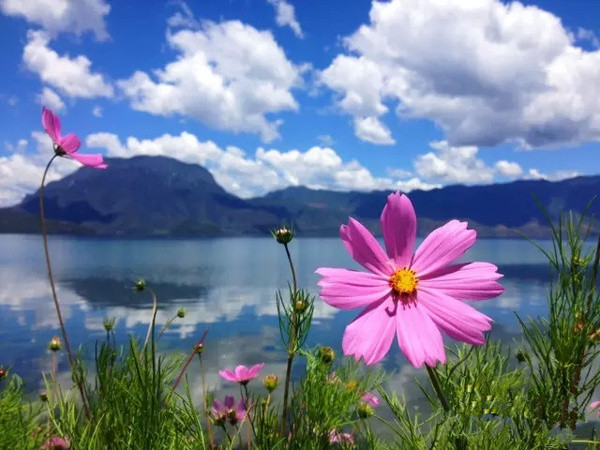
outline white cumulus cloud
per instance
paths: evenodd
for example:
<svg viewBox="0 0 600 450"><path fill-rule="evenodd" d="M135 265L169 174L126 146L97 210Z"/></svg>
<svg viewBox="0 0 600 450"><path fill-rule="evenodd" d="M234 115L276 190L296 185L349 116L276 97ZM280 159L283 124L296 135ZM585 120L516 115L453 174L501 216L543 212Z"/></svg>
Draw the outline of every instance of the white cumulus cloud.
<svg viewBox="0 0 600 450"><path fill-rule="evenodd" d="M431 142L430 145L435 151L420 155L415 161L415 169L419 176L429 179L437 180L442 182L461 183L488 183L492 181L494 176L493 169L486 166L484 162L476 157L478 152L478 147L474 146L459 146L457 147L449 145L447 141Z"/></svg>
<svg viewBox="0 0 600 450"><path fill-rule="evenodd" d="M304 36L302 29L300 25L295 16L295 10L294 6L289 3L285 0L267 0L270 4L274 6L276 13L275 19L278 26L282 27L289 26L298 38L303 38Z"/></svg>
<svg viewBox="0 0 600 450"><path fill-rule="evenodd" d="M33 152L26 152L28 141L24 139L20 139L15 153L8 156L0 156L0 207L13 205L19 202L27 195L35 191L39 188L43 173L46 165L53 154L52 142L46 134L37 131L31 133L33 140L38 144ZM58 158L52 165L47 176L47 182L57 180L75 171L80 165L74 161L64 158Z"/></svg>
<svg viewBox="0 0 600 450"><path fill-rule="evenodd" d="M560 181L566 179L575 177L581 175L578 171L572 170L561 170L550 173L542 173L537 169L533 168L528 170L528 171L524 177L526 179L540 180L555 181Z"/></svg>
<svg viewBox="0 0 600 450"><path fill-rule="evenodd" d="M105 17L110 11L110 7L105 0L0 0L0 9L5 15L24 17L28 22L40 25L52 36L62 32L73 33L79 36L86 32L92 32L98 41L106 40L110 37L106 29Z"/></svg>
<svg viewBox="0 0 600 450"><path fill-rule="evenodd" d="M510 162L505 160L501 160L495 163L495 169L502 175L508 177L516 177L520 176L523 172L523 170L519 164L515 162Z"/></svg>
<svg viewBox="0 0 600 450"><path fill-rule="evenodd" d="M45 106L50 109L55 113L63 111L65 107L64 103L60 97L55 91L48 87L44 87L41 93L38 97L38 101L41 105Z"/></svg>
<svg viewBox="0 0 600 450"><path fill-rule="evenodd" d="M129 78L118 83L133 109L164 116L176 114L193 118L217 129L238 132L258 133L266 143L279 136L277 128L281 121L268 119L265 115L287 110L298 110L298 105L290 90L301 83L301 69L290 62L269 31L260 31L236 20L220 23L206 22L201 30L195 31L184 29L167 35L168 44L179 54L176 60L153 72L154 77L145 72L137 71Z"/></svg>
<svg viewBox="0 0 600 450"><path fill-rule="evenodd" d="M117 135L109 133L98 133L87 136L86 143L88 147L105 148L110 156L129 157L140 155L161 155L176 158L185 162L201 164L211 172L218 183L231 193L245 198L262 195L270 191L291 186L305 186L315 189L354 190L367 191L377 189L383 189L408 191L415 189L431 189L440 185L421 182L418 178L402 179L393 176L383 177L376 177L356 160L344 161L333 148L315 146L305 151L296 150L282 151L275 149L258 148L253 156L249 156L241 149L232 146L221 148L211 141L200 142L194 134L183 132L177 136L166 134L153 139L140 140L130 136L123 144Z"/></svg>
<svg viewBox="0 0 600 450"><path fill-rule="evenodd" d="M103 108L97 105L93 107L92 112L93 116L99 118L103 116Z"/></svg>
<svg viewBox="0 0 600 450"><path fill-rule="evenodd" d="M565 29L558 17L535 6L525 6L517 2L506 3L497 0L443 1L435 0L393 0L386 2L373 1L368 22L344 40L348 53L337 56L321 74L321 82L336 92L339 109L355 118L380 117L393 105L399 118L428 118L444 129L448 142L454 146L491 146L507 142L515 142L525 147L546 147L600 140L600 51L587 51L575 45L572 33ZM579 33L580 38L590 38L589 33Z"/></svg>
<svg viewBox="0 0 600 450"><path fill-rule="evenodd" d="M24 48L23 55L23 61L27 69L37 74L43 82L55 88L64 95L71 97L91 98L98 97L113 97L113 88L102 75L91 71L91 62L86 56L80 55L74 58L67 56L61 56L55 51L48 47L50 37L47 33L40 31L31 31L27 33L27 43Z"/></svg>
<svg viewBox="0 0 600 450"><path fill-rule="evenodd" d="M382 123L381 123L377 117L367 117L365 118L355 118L355 128L356 136L364 141L384 145L392 145L396 141L392 138L390 130Z"/></svg>

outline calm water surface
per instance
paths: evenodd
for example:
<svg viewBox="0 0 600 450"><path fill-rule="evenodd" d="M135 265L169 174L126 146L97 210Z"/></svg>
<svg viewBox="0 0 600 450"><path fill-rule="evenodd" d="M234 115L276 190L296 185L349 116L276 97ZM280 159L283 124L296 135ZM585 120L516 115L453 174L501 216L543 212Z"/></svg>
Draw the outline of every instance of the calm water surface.
<svg viewBox="0 0 600 450"><path fill-rule="evenodd" d="M218 369L266 361L265 373L284 373L284 354L280 342L274 294L277 289L286 289L290 277L283 247L270 238L185 239L179 240L132 240L68 237L50 237L50 246L59 297L73 346L84 345L92 355L94 341L106 338L102 323L104 317L116 317L116 340L124 344L131 333L143 337L151 318L151 299L147 293L135 293L130 289L137 278L144 278L156 291L160 305L157 321L160 326L174 316L180 306L187 309L186 318L175 320L160 342L162 349L178 349L187 353L208 325L209 329L205 355L209 385L218 390L223 384L216 374ZM46 346L50 338L59 332L44 263L41 237L27 235L0 235L0 364L21 375L30 391L38 389L42 383L40 372L50 370L51 360ZM515 311L524 316L544 315L549 273L543 256L533 245L522 240L478 240L464 259L491 261L500 267L506 292L499 298L474 305L495 320L492 336L509 342L520 333ZM347 254L340 240L335 238L294 239L291 247L300 286L316 294L318 277L313 271L322 266L359 268ZM358 311L338 311L317 300L314 323L308 343L330 345L340 353L341 338L345 326ZM395 344L381 365L386 369L395 371L395 384L402 384L412 372ZM68 369L65 354L61 352L60 371Z"/></svg>

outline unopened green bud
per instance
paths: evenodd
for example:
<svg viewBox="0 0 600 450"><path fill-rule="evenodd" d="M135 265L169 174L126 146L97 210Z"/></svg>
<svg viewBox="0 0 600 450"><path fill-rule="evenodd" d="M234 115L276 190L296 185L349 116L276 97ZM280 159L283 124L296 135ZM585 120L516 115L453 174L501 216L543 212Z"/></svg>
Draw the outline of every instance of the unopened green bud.
<svg viewBox="0 0 600 450"><path fill-rule="evenodd" d="M305 300L301 298L299 299L297 299L294 304L294 309L297 313L301 313L305 311L306 310L308 306L308 302Z"/></svg>
<svg viewBox="0 0 600 450"><path fill-rule="evenodd" d="M486 397L486 401L489 402L492 400L492 396L491 395L487 395Z"/></svg>
<svg viewBox="0 0 600 450"><path fill-rule="evenodd" d="M39 394L39 399L43 402L47 402L48 400L48 396L46 392L47 391L41 391Z"/></svg>
<svg viewBox="0 0 600 450"><path fill-rule="evenodd" d="M108 318L108 317L103 319L103 326L105 330L105 331L109 332L113 330L116 322L116 320L113 316L113 318Z"/></svg>
<svg viewBox="0 0 600 450"><path fill-rule="evenodd" d="M356 381L352 380L346 384L346 389L350 391L353 391L357 389L358 385L358 384Z"/></svg>
<svg viewBox="0 0 600 450"><path fill-rule="evenodd" d="M374 410L373 409L368 403L364 402L360 402L357 408L357 412L359 417L364 419L369 417L373 415L374 414Z"/></svg>
<svg viewBox="0 0 600 450"><path fill-rule="evenodd" d="M186 309L184 308L179 308L177 312L177 317L180 318L184 318L186 315Z"/></svg>
<svg viewBox="0 0 600 450"><path fill-rule="evenodd" d="M194 346L194 350L196 354L201 354L204 350L204 344L202 343L198 343L198 344Z"/></svg>
<svg viewBox="0 0 600 450"><path fill-rule="evenodd" d="M520 350L518 350L515 354L515 356L518 362L521 363L525 362L527 359L527 355L524 351Z"/></svg>
<svg viewBox="0 0 600 450"><path fill-rule="evenodd" d="M293 238L293 234L294 236L293 230L284 225L284 226L281 227L271 232L273 236L276 240L279 243L284 244L288 244Z"/></svg>
<svg viewBox="0 0 600 450"><path fill-rule="evenodd" d="M146 283L144 279L140 279L136 282L135 283L133 289L137 291L143 291L146 287Z"/></svg>
<svg viewBox="0 0 600 450"><path fill-rule="evenodd" d="M320 347L319 350L318 354L320 361L324 364L331 364L335 358L335 354L334 350L330 347Z"/></svg>
<svg viewBox="0 0 600 450"><path fill-rule="evenodd" d="M52 351L60 351L62 347L62 344L60 339L56 334L50 341L48 345L48 348Z"/></svg>
<svg viewBox="0 0 600 450"><path fill-rule="evenodd" d="M273 374L269 374L271 375L266 375L263 379L263 385L268 392L271 393L277 388L279 384L279 380L277 376Z"/></svg>
<svg viewBox="0 0 600 450"><path fill-rule="evenodd" d="M467 393L471 393L473 389L473 386L470 384L468 384L466 388Z"/></svg>

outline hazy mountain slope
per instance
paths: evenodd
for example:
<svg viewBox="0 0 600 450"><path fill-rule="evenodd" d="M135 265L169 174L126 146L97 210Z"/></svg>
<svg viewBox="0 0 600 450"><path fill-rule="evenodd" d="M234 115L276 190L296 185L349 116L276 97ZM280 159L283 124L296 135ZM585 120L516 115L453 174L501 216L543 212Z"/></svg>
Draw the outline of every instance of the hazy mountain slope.
<svg viewBox="0 0 600 450"><path fill-rule="evenodd" d="M264 234L282 222L292 223L303 235L337 235L340 225L352 216L362 220L373 232L378 232L379 215L389 192L340 192L293 187L270 193L262 197L244 200L226 192L203 167L164 157L139 156L128 159L108 158L108 170L97 170L84 167L61 180L49 184L45 192L47 216L52 222L53 231L138 236L167 235L211 236L218 235ZM553 182L535 180L480 186L455 185L429 191L412 191L410 195L419 218L420 235L451 218L466 219L485 236L514 235L514 228L536 237L547 232L546 221L533 196L554 216L561 210L568 209L582 212L593 195L600 194L600 175ZM18 207L0 209L0 232L38 232L38 193L26 197ZM593 202L590 212L600 217L600 201Z"/></svg>

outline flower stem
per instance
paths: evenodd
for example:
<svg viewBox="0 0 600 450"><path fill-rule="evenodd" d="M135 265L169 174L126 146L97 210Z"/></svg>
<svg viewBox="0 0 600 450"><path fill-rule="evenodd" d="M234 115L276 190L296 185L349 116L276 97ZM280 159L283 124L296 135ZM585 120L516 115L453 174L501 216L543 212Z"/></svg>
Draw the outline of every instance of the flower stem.
<svg viewBox="0 0 600 450"><path fill-rule="evenodd" d="M168 320L164 325L159 333L158 340L160 340L160 339L166 331L169 326L174 322L177 317L177 315L175 315L175 316Z"/></svg>
<svg viewBox="0 0 600 450"><path fill-rule="evenodd" d="M207 430L209 438L209 448L211 449L215 448L214 440L212 430L211 422L209 418L209 411L207 401L207 392L205 372L201 353L198 353L198 357L200 365L201 376L202 384L202 400L206 422Z"/></svg>
<svg viewBox="0 0 600 450"><path fill-rule="evenodd" d="M288 355L284 391L282 414L282 427L281 431L283 436L285 436L287 425L288 408L289 388L290 388L291 372L292 365L295 354L297 327L297 315L294 305L292 304L291 313L291 321L290 334L288 348ZM284 246L292 275L293 283L292 302L294 302L297 294L297 280L295 270L287 242Z"/></svg>
<svg viewBox="0 0 600 450"><path fill-rule="evenodd" d="M157 312L157 298L155 293L152 289L146 288L150 293L152 297L153 301L152 318L151 323L148 329L143 348L145 350L151 335L153 339L154 344L154 331Z"/></svg>
<svg viewBox="0 0 600 450"><path fill-rule="evenodd" d="M288 244L284 244L284 246L292 274L293 283L293 287L294 295L297 291L297 280L295 270L291 256L288 246Z"/></svg>
<svg viewBox="0 0 600 450"><path fill-rule="evenodd" d="M445 412L449 412L450 408L447 400L443 392L439 380L439 378L436 367L431 367L426 364L425 366L427 370L429 376L433 387L436 393Z"/></svg>
<svg viewBox="0 0 600 450"><path fill-rule="evenodd" d="M198 342L194 345L188 358L183 365L181 370L175 381L172 390L176 390L183 376L197 351L198 347L203 344L205 338L208 332L208 328L206 328Z"/></svg>
<svg viewBox="0 0 600 450"><path fill-rule="evenodd" d="M91 413L89 408L83 383L81 379L80 373L76 373L75 364L67 334L58 299L51 265L49 250L46 224L44 210L44 190L45 180L49 169L53 161L59 155L55 154L48 163L43 174L39 193L40 213L40 219L42 235L49 280L53 297L54 306L56 310L67 355L69 364L73 378L78 388L80 393L85 414L88 419L91 419Z"/></svg>

